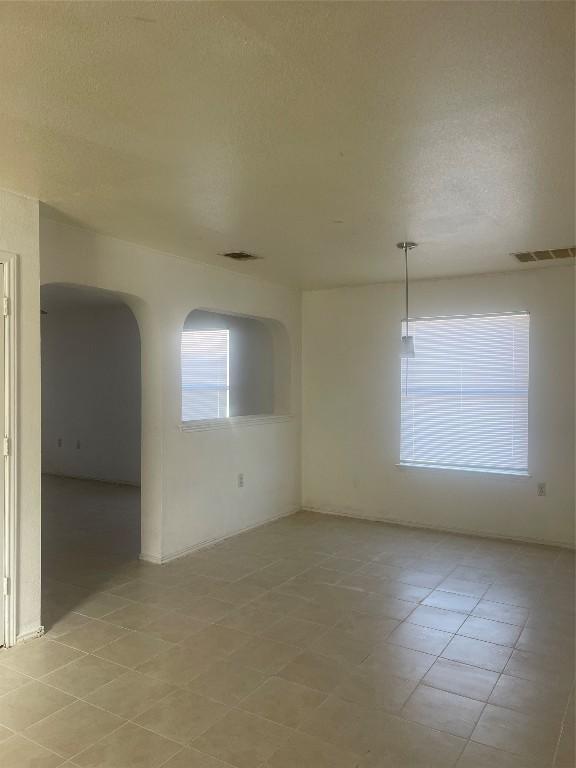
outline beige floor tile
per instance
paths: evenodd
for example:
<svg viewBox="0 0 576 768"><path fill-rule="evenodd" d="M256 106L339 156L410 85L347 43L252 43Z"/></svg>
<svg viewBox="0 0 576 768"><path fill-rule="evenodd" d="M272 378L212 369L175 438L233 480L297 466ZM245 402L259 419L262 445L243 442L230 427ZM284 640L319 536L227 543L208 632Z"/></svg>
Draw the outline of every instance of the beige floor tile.
<svg viewBox="0 0 576 768"><path fill-rule="evenodd" d="M466 743L463 739L390 715L388 720L382 724L379 743L370 755L360 761L359 768L453 768Z"/></svg>
<svg viewBox="0 0 576 768"><path fill-rule="evenodd" d="M195 748L227 763L238 768L254 768L270 759L275 752L286 742L293 732L289 729L245 712L232 710L223 718L192 744Z"/></svg>
<svg viewBox="0 0 576 768"><path fill-rule="evenodd" d="M75 661L47 675L40 680L45 683L51 685L73 696L83 698L98 688L113 680L126 671L123 667L92 655L85 655Z"/></svg>
<svg viewBox="0 0 576 768"><path fill-rule="evenodd" d="M72 697L56 689L39 682L33 681L4 695L0 701L0 724L14 731L21 731L62 708L75 701Z"/></svg>
<svg viewBox="0 0 576 768"><path fill-rule="evenodd" d="M360 664L369 656L373 648L373 642L364 638L358 638L355 634L337 626L338 627L326 629L311 645L309 650L334 659L345 664Z"/></svg>
<svg viewBox="0 0 576 768"><path fill-rule="evenodd" d="M111 593L129 600L150 605L166 605L168 589L157 585L148 583L140 580L136 580L116 588L112 589Z"/></svg>
<svg viewBox="0 0 576 768"><path fill-rule="evenodd" d="M190 748L185 748L166 763L161 768L229 768L229 764L226 764L217 759Z"/></svg>
<svg viewBox="0 0 576 768"><path fill-rule="evenodd" d="M28 728L24 731L23 735L44 747L66 758L72 757L112 731L122 725L123 721L114 715L92 706L82 701L76 701L69 706L60 710Z"/></svg>
<svg viewBox="0 0 576 768"><path fill-rule="evenodd" d="M403 678L375 668L365 672L360 669L347 669L341 681L334 691L334 695L344 700L372 709L380 709L390 712L399 712L418 684L416 680Z"/></svg>
<svg viewBox="0 0 576 768"><path fill-rule="evenodd" d="M439 658L424 677L422 681L425 685L482 701L487 701L499 677L499 673L453 661L447 659Z"/></svg>
<svg viewBox="0 0 576 768"><path fill-rule="evenodd" d="M5 726L0 726L0 742L2 742L6 740L14 735L14 732L9 729L4 727Z"/></svg>
<svg viewBox="0 0 576 768"><path fill-rule="evenodd" d="M452 633L456 632L466 620L467 616L464 614L439 608L433 606L421 605L416 608L411 614L407 621L411 623L434 629Z"/></svg>
<svg viewBox="0 0 576 768"><path fill-rule="evenodd" d="M231 603L237 607L250 602L255 599L264 594L266 590L256 585L239 581L237 582L227 583L219 586L211 592L211 596L223 601Z"/></svg>
<svg viewBox="0 0 576 768"><path fill-rule="evenodd" d="M158 654L169 650L175 646L154 636L143 632L129 631L127 634L94 652L96 656L127 667L136 668Z"/></svg>
<svg viewBox="0 0 576 768"><path fill-rule="evenodd" d="M444 658L498 672L503 671L513 650L507 647L488 642L460 636L456 636L449 644L442 654Z"/></svg>
<svg viewBox="0 0 576 768"><path fill-rule="evenodd" d="M385 594L366 593L364 597L358 599L358 605L357 610L362 613L367 613L373 615L382 616L401 621L407 618L417 606L416 603L400 600ZM348 602L347 607L355 610L357 602L353 599Z"/></svg>
<svg viewBox="0 0 576 768"><path fill-rule="evenodd" d="M353 612L346 612L333 629L340 631L345 631L348 636L362 642L369 644L372 648L376 647L386 640L394 629L401 623L397 620L379 616L375 616Z"/></svg>
<svg viewBox="0 0 576 768"><path fill-rule="evenodd" d="M84 768L158 768L181 749L180 745L131 723L127 724L110 734L75 757L74 764Z"/></svg>
<svg viewBox="0 0 576 768"><path fill-rule="evenodd" d="M304 601L295 609L288 614L296 618L320 624L326 627L333 627L345 616L345 612L341 609L328 603L323 602L316 600Z"/></svg>
<svg viewBox="0 0 576 768"><path fill-rule="evenodd" d="M223 626L253 634L260 634L279 620L283 615L267 609L255 606L247 605L227 615L217 623Z"/></svg>
<svg viewBox="0 0 576 768"><path fill-rule="evenodd" d="M560 550L407 529L390 525L301 513L162 567L127 559L97 555L105 540L97 535L69 550L70 519L66 523L66 540L51 539L44 563L51 578L45 581L43 613L51 638L64 647L98 652L63 664L41 678L62 691L78 695L101 712L129 718L152 717L161 731L177 737L165 756L155 754L153 745L167 744L149 729L120 728L126 739L111 733L83 753L86 768L161 768L321 768L325 765L361 768L452 768L460 758L459 768L553 768L548 760L527 752L521 756L510 751L526 741L536 753L559 725L574 679L574 557L569 562ZM194 729L199 706L188 716L179 699L209 702L204 709L234 707L224 727L215 722L201 738L216 738L216 756L184 746L186 728ZM469 742L437 728L464 734L487 698L499 718L480 717L483 728L498 746ZM0 708L30 682L26 676L4 666L5 652L0 651ZM574 729L565 727L555 768L574 768ZM122 519L102 484L98 484L96 506L117 521ZM136 672L102 658L103 647L125 648L121 663L139 664ZM30 729L42 731L42 722L65 722L65 710L58 710ZM141 649L132 647L135 635L169 643L152 648L147 639ZM0 726L0 740L15 742L8 726ZM429 727L399 715L403 714L433 724ZM315 723L316 735L302 732ZM152 738L151 748L137 746ZM299 724L299 731L280 723Z"/></svg>
<svg viewBox="0 0 576 768"><path fill-rule="evenodd" d="M472 612L479 602L479 598L436 590L422 600L422 604L429 606L452 611L466 613Z"/></svg>
<svg viewBox="0 0 576 768"><path fill-rule="evenodd" d="M358 756L301 733L295 733L288 740L267 762L268 768L355 768L358 764Z"/></svg>
<svg viewBox="0 0 576 768"><path fill-rule="evenodd" d="M272 590L264 594L260 597L253 601L252 606L259 608L264 609L273 613L279 613L283 615L289 614L301 608L309 602L302 598L284 593L280 590Z"/></svg>
<svg viewBox="0 0 576 768"><path fill-rule="evenodd" d="M198 598L189 606L185 609L182 612L200 621L217 622L235 610L236 606L232 603L208 596Z"/></svg>
<svg viewBox="0 0 576 768"><path fill-rule="evenodd" d="M174 647L155 656L140 666L138 671L155 678L174 685L185 686L193 679L207 670L209 666L220 658L216 653L207 653L194 655L179 646Z"/></svg>
<svg viewBox="0 0 576 768"><path fill-rule="evenodd" d="M537 627L525 627L522 631L517 641L516 646L518 650L526 651L570 659L574 658L576 648L573 631L568 632L553 630L545 625Z"/></svg>
<svg viewBox="0 0 576 768"><path fill-rule="evenodd" d="M123 675L96 690L87 697L88 702L123 718L132 719L140 714L151 705L174 691L175 687L169 684L134 671L124 671Z"/></svg>
<svg viewBox="0 0 576 768"><path fill-rule="evenodd" d="M140 603L129 603L107 615L105 621L127 629L136 630L140 630L154 620L166 615L166 610L157 606Z"/></svg>
<svg viewBox="0 0 576 768"><path fill-rule="evenodd" d="M385 726L386 720L390 716L382 711L369 709L341 699L331 695L299 729L311 736L361 756L376 749L380 742L382 732Z"/></svg>
<svg viewBox="0 0 576 768"><path fill-rule="evenodd" d="M413 585L411 584L389 579L382 579L380 583L375 591L380 594L396 598L400 600L414 603L418 603L426 598L432 593L432 589Z"/></svg>
<svg viewBox="0 0 576 768"><path fill-rule="evenodd" d="M542 768L541 762L530 758L520 756L470 741L467 745L457 765L457 768Z"/></svg>
<svg viewBox="0 0 576 768"><path fill-rule="evenodd" d="M55 768L63 764L63 759L45 749L41 746L19 736L15 736L0 743L0 765L4 768Z"/></svg>
<svg viewBox="0 0 576 768"><path fill-rule="evenodd" d="M188 687L193 692L223 704L230 706L236 705L250 694L266 680L267 673L241 665L236 662L225 660L214 663L204 672L190 682Z"/></svg>
<svg viewBox="0 0 576 768"><path fill-rule="evenodd" d="M465 738L470 736L484 707L484 703L452 693L440 690L423 685L419 685L402 710L401 716L432 728Z"/></svg>
<svg viewBox="0 0 576 768"><path fill-rule="evenodd" d="M99 620L91 620L81 627L64 634L58 638L58 642L78 650L91 653L125 634L127 630Z"/></svg>
<svg viewBox="0 0 576 768"><path fill-rule="evenodd" d="M228 707L191 692L179 690L158 701L136 718L136 723L165 737L183 743L189 744L225 715Z"/></svg>
<svg viewBox="0 0 576 768"><path fill-rule="evenodd" d="M18 688L30 682L30 678L23 674L7 667L5 667L0 664L0 696Z"/></svg>
<svg viewBox="0 0 576 768"><path fill-rule="evenodd" d="M271 677L244 700L240 705L241 709L285 726L296 728L325 700L327 694L278 677Z"/></svg>
<svg viewBox="0 0 576 768"><path fill-rule="evenodd" d="M206 622L202 622L177 612L170 612L155 620L147 624L143 628L146 633L153 635L167 642L174 643L180 643L188 639L208 626Z"/></svg>
<svg viewBox="0 0 576 768"><path fill-rule="evenodd" d="M482 598L487 591L490 585L485 583L472 581L470 580L448 577L438 585L438 590L459 594L470 597Z"/></svg>
<svg viewBox="0 0 576 768"><path fill-rule="evenodd" d="M492 620L499 621L519 626L523 626L528 618L529 614L529 610L525 608L504 603L499 603L483 599L478 604L471 613L473 615Z"/></svg>
<svg viewBox="0 0 576 768"><path fill-rule="evenodd" d="M75 612L90 618L99 619L129 604L127 600L112 594L103 592L94 592L78 602L74 607Z"/></svg>
<svg viewBox="0 0 576 768"><path fill-rule="evenodd" d="M443 651L454 636L452 633L410 623L405 621L391 633L387 639L388 643L402 646L414 650L435 655L439 655Z"/></svg>
<svg viewBox="0 0 576 768"><path fill-rule="evenodd" d="M546 761L551 762L561 727L544 724L540 718L530 716L513 710L488 704L481 716L472 735L472 740L480 743L517 754L540 759L546 766Z"/></svg>
<svg viewBox="0 0 576 768"><path fill-rule="evenodd" d="M231 657L234 661L244 666L251 667L270 674L276 673L294 659L300 654L300 649L296 647L263 638L254 638L243 647L234 653Z"/></svg>
<svg viewBox="0 0 576 768"><path fill-rule="evenodd" d="M326 568L339 571L343 573L351 573L357 571L365 565L365 562L361 560L348 558L344 557L332 556L322 563Z"/></svg>
<svg viewBox="0 0 576 768"><path fill-rule="evenodd" d="M193 654L216 654L220 656L228 656L241 649L254 640L254 636L248 633L235 629L216 624L211 624L182 643L181 646Z"/></svg>
<svg viewBox="0 0 576 768"><path fill-rule="evenodd" d="M552 685L542 682L536 682L502 674L490 696L489 703L515 710L547 720L554 720L560 722L564 714L568 698L568 694L565 686Z"/></svg>
<svg viewBox="0 0 576 768"><path fill-rule="evenodd" d="M72 612L62 615L60 611L52 613L43 606L42 611L42 619L46 627L45 638L53 640L86 624L90 620L87 616Z"/></svg>
<svg viewBox="0 0 576 768"><path fill-rule="evenodd" d="M315 689L326 692L333 691L343 678L344 669L341 663L333 659L322 656L318 654L306 651L293 660L278 672L278 676L290 681Z"/></svg>
<svg viewBox="0 0 576 768"><path fill-rule="evenodd" d="M565 687L570 689L574 680L574 665L566 662L563 658L552 655L546 655L514 650L504 670L507 674L538 682L543 682Z"/></svg>
<svg viewBox="0 0 576 768"><path fill-rule="evenodd" d="M466 619L458 631L458 634L464 636L508 646L514 646L520 635L521 628L514 625L492 620L486 619L479 617L473 616Z"/></svg>
<svg viewBox="0 0 576 768"><path fill-rule="evenodd" d="M572 768L576 763L576 739L574 722L575 720L574 713L572 712L569 720L564 726L558 743L557 752L555 757L554 768Z"/></svg>
<svg viewBox="0 0 576 768"><path fill-rule="evenodd" d="M382 673L387 672L408 679L419 680L425 675L436 660L436 656L431 654L413 650L408 648L387 643L383 643L361 666L367 670L373 667L378 667Z"/></svg>
<svg viewBox="0 0 576 768"><path fill-rule="evenodd" d="M263 636L274 640L303 648L309 647L315 640L326 631L326 627L322 624L295 617L293 614L280 619L262 632Z"/></svg>
<svg viewBox="0 0 576 768"><path fill-rule="evenodd" d="M18 645L3 652L0 662L3 666L31 677L38 678L81 657L82 653L44 638L32 641Z"/></svg>

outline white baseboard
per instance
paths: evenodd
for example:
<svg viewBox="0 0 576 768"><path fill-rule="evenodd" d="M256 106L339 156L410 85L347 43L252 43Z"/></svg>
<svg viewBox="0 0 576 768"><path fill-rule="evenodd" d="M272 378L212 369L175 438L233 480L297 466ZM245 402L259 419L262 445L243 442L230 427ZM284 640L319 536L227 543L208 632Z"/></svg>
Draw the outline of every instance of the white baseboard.
<svg viewBox="0 0 576 768"><path fill-rule="evenodd" d="M105 479L92 476L61 474L50 472L42 472L42 476L52 477L60 479L64 479L88 481L103 483L114 485L128 486L133 487L140 488L141 484L137 482L126 480Z"/></svg>
<svg viewBox="0 0 576 768"><path fill-rule="evenodd" d="M45 631L44 626L40 626L30 630L17 634L16 643L17 644L23 643L43 636Z"/></svg>
<svg viewBox="0 0 576 768"><path fill-rule="evenodd" d="M510 536L494 532L474 530L454 527L435 526L421 522L384 516L371 515L358 510L352 510L344 508L329 507L310 505L304 505L301 510L320 514L386 523L402 527L415 528L437 532L491 539L495 539L520 543L526 543L558 547L574 551L576 547L574 543L541 539L533 537Z"/></svg>
<svg viewBox="0 0 576 768"><path fill-rule="evenodd" d="M277 515L260 522L254 523L244 527L235 530L222 536L204 540L181 550L161 557L144 553L140 554L139 559L155 564L164 564L179 559L199 550L211 547L235 536L264 526L283 518L291 516L300 510L300 505L291 510Z"/></svg>

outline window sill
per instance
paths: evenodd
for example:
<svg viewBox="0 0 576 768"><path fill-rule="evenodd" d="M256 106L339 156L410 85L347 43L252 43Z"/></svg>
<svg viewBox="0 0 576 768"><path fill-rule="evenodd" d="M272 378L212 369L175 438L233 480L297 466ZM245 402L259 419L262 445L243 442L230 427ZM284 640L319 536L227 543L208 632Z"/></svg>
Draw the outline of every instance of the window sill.
<svg viewBox="0 0 576 768"><path fill-rule="evenodd" d="M454 471L460 473L476 475L485 475L512 478L523 479L530 478L531 474L529 472L509 470L485 469L481 469L443 465L410 464L400 463L396 463L396 467L403 470L419 470L446 471Z"/></svg>
<svg viewBox="0 0 576 768"><path fill-rule="evenodd" d="M290 422L294 418L290 415L272 414L267 415L239 416L219 419L203 420L184 422L180 423L180 431L185 432L210 431L225 429L232 429L278 423Z"/></svg>

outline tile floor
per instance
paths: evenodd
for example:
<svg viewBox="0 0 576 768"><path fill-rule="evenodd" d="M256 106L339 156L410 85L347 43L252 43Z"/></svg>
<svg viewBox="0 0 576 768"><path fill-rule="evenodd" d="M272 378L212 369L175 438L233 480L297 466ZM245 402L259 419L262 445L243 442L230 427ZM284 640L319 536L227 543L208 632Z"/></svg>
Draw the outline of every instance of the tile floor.
<svg viewBox="0 0 576 768"><path fill-rule="evenodd" d="M46 480L44 556L44 638L0 652L0 765L4 768L161 768L574 768L574 554L567 551L301 513L161 567L137 561L138 494L132 489L50 478Z"/></svg>

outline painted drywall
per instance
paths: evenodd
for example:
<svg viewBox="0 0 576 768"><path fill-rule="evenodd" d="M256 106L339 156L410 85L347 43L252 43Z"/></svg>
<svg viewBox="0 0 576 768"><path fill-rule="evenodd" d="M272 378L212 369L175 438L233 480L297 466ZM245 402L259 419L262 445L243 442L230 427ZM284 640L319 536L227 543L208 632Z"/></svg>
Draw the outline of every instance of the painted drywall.
<svg viewBox="0 0 576 768"><path fill-rule="evenodd" d="M40 313L39 291L38 202L0 189L0 250L16 254L18 282L15 310L17 314L17 328L18 422L17 461L19 467L17 505L19 554L17 566L17 607L18 619L17 634L21 637L38 630L40 623L40 554L41 550L40 495L40 347L39 323Z"/></svg>
<svg viewBox="0 0 576 768"><path fill-rule="evenodd" d="M140 484L140 342L138 325L130 309L126 305L90 304L59 304L57 300L45 301L46 289L42 297L42 306L48 309L41 321L42 363L42 470L50 474ZM69 296L72 301L74 289Z"/></svg>
<svg viewBox="0 0 576 768"><path fill-rule="evenodd" d="M403 296L401 283L305 292L303 302L303 504L308 508L451 529L565 544L574 543L574 278L571 267L555 267L524 273L414 282L411 293L411 314L421 316L528 310L531 316L530 343L529 459L530 479L453 471L411 470L396 468L399 456L400 400L400 363L398 348ZM547 482L547 497L536 496L536 483Z"/></svg>
<svg viewBox="0 0 576 768"><path fill-rule="evenodd" d="M229 344L229 408L231 417L264 414L273 414L275 410L274 385L274 341L270 330L265 323L257 319L213 313L195 309L186 319L184 328L189 330L212 329L228 329L230 333ZM280 349L278 354L287 354L286 350Z"/></svg>
<svg viewBox="0 0 576 768"><path fill-rule="evenodd" d="M153 561L164 560L197 546L294 511L300 505L300 335L301 307L300 292L152 250L41 218L40 233L42 284L61 283L95 287L120 294L132 309L140 327L142 363L142 555ZM247 424L230 423L228 427L211 431L182 431L180 419L180 337L185 318L196 308L218 312L261 317L275 321L274 334L284 336L288 359L275 360L275 379L281 388L278 406L288 419L274 417ZM244 487L238 487L238 473L244 473Z"/></svg>

